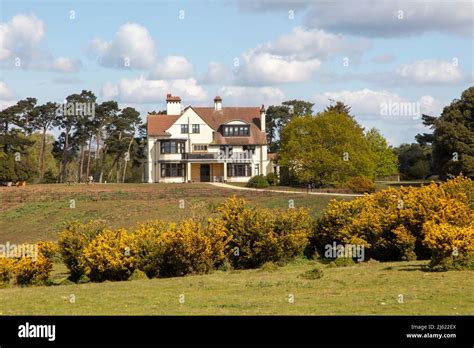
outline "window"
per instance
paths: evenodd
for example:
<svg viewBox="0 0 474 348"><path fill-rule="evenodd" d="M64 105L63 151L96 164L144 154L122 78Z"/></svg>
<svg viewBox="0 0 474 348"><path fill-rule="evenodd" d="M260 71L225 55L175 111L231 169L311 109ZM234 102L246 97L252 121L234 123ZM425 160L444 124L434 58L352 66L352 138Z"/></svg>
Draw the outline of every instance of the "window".
<svg viewBox="0 0 474 348"><path fill-rule="evenodd" d="M255 145L243 145L243 151L245 152L249 152L252 156L255 152Z"/></svg>
<svg viewBox="0 0 474 348"><path fill-rule="evenodd" d="M200 133L200 125L198 124L193 124L192 127L192 133Z"/></svg>
<svg viewBox="0 0 474 348"><path fill-rule="evenodd" d="M259 164L256 164L255 167L254 171L254 175L259 175Z"/></svg>
<svg viewBox="0 0 474 348"><path fill-rule="evenodd" d="M238 126L231 125L227 125L223 127L224 136L249 136L250 134L249 126L248 125Z"/></svg>
<svg viewBox="0 0 474 348"><path fill-rule="evenodd" d="M208 148L207 145L201 144L194 144L193 147L193 151L199 152L203 152L207 151Z"/></svg>
<svg viewBox="0 0 474 348"><path fill-rule="evenodd" d="M185 164L183 163L161 163L161 177L183 177L186 175L185 168Z"/></svg>
<svg viewBox="0 0 474 348"><path fill-rule="evenodd" d="M221 158L230 158L232 156L233 152L233 148L232 146L224 145L222 146L220 146L220 152Z"/></svg>
<svg viewBox="0 0 474 348"><path fill-rule="evenodd" d="M231 163L227 164L227 175L230 177L239 177L237 176L243 177L247 177L251 176L251 166L248 164L229 164Z"/></svg>
<svg viewBox="0 0 474 348"><path fill-rule="evenodd" d="M181 127L181 132L182 134L186 134L189 133L189 125L187 124L182 124Z"/></svg>
<svg viewBox="0 0 474 348"><path fill-rule="evenodd" d="M161 154L168 154L185 153L185 141L177 140L163 140L159 143L161 144L160 149Z"/></svg>

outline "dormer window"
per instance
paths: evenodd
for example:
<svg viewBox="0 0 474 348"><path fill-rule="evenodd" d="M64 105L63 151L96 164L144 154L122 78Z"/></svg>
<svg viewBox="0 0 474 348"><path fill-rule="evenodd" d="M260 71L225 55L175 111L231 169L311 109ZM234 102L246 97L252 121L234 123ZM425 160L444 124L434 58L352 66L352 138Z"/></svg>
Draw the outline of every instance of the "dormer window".
<svg viewBox="0 0 474 348"><path fill-rule="evenodd" d="M235 136L249 136L250 134L250 127L247 125L226 125L224 126L223 127L223 133L225 137L230 136L228 137Z"/></svg>

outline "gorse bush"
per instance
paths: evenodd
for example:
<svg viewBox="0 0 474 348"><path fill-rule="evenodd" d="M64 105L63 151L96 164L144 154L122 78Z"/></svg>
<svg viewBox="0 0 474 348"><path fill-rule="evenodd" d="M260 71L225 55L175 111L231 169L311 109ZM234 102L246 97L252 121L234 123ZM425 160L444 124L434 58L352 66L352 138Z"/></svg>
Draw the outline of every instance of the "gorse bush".
<svg viewBox="0 0 474 348"><path fill-rule="evenodd" d="M55 246L53 242L40 242L36 244L24 244L16 247L28 248L33 253L26 255L18 255L18 257L0 257L0 283L14 283L20 285L32 285L45 283L48 279L52 270L53 265L51 257L52 255L49 251L54 250Z"/></svg>
<svg viewBox="0 0 474 348"><path fill-rule="evenodd" d="M135 269L137 265L137 249L135 235L128 233L125 229L111 230L106 229L98 234L84 249L81 259L81 266L87 276L93 281L116 280L124 280L128 279Z"/></svg>
<svg viewBox="0 0 474 348"><path fill-rule="evenodd" d="M256 268L267 262L285 262L302 255L308 242L308 237L311 232L313 222L306 209L289 209L285 211L278 211L249 207L244 200L238 199L234 196L223 203L219 209L220 217L224 222L227 233L232 237L231 246L232 250L231 261L235 268Z"/></svg>
<svg viewBox="0 0 474 348"><path fill-rule="evenodd" d="M60 234L58 243L61 256L70 273L70 279L73 281L77 281L85 272L82 262L83 250L97 235L106 229L106 223L102 220L93 220L85 224L81 223L77 221L73 221L68 223L65 230Z"/></svg>
<svg viewBox="0 0 474 348"><path fill-rule="evenodd" d="M269 183L264 175L257 175L252 177L251 177L247 183L246 186L252 188L265 188L269 187Z"/></svg>
<svg viewBox="0 0 474 348"><path fill-rule="evenodd" d="M439 184L433 183L419 188L409 187L403 187L399 190L391 188L374 194L348 201L333 201L329 204L322 217L318 220L314 234L311 239L314 249L322 253L326 245L335 242L345 244L357 244L366 247L366 258L372 257L379 260L411 260L416 258L440 257L442 248L452 249L457 245L472 245L472 241L464 228L473 220L474 198L474 182L461 176L447 182ZM453 239L435 238L436 232L441 228L447 228L443 223L463 228L450 233L457 236ZM463 254L465 249L461 248L459 252Z"/></svg>
<svg viewBox="0 0 474 348"><path fill-rule="evenodd" d="M375 192L376 186L375 188L375 183L371 179L361 176L357 176L349 179L344 185L346 187L355 193L371 193Z"/></svg>

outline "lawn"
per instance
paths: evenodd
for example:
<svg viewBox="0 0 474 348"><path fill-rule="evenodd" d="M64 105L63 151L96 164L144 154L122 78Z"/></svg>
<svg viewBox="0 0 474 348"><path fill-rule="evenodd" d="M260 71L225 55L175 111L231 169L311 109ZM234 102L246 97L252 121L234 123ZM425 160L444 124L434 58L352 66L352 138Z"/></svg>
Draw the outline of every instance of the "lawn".
<svg viewBox="0 0 474 348"><path fill-rule="evenodd" d="M75 219L86 222L92 219L105 219L113 227L134 228L138 223L153 219L176 220L192 216L193 210L188 208L180 209L180 201L185 200L185 207L190 207L205 200L206 206L197 213L207 216L211 216L219 204L234 194L245 199L254 206L273 208L287 208L291 199L296 207L305 207L309 209L312 216L317 217L333 197L327 196L313 196L266 192L235 190L235 191L206 184L159 184L155 185L141 184L96 184L94 185L32 185L24 188L6 187L0 189L0 244L7 241L11 243L34 242L42 240L56 240L65 220ZM74 207L71 209L71 199L74 199Z"/></svg>
<svg viewBox="0 0 474 348"><path fill-rule="evenodd" d="M420 269L427 261L382 263L366 263L350 267L336 268L320 265L324 271L323 278L312 280L303 279L300 275L316 266L316 261L298 260L286 266L265 270L219 271L206 275L161 279L48 286L17 287L0 289L0 314L5 315L214 315L395 315L474 315L474 279L472 271L454 271L443 273L424 272ZM56 280L66 277L64 266L58 264L53 275ZM403 295L403 303L399 303L399 295ZM291 295L295 302L290 303Z"/></svg>

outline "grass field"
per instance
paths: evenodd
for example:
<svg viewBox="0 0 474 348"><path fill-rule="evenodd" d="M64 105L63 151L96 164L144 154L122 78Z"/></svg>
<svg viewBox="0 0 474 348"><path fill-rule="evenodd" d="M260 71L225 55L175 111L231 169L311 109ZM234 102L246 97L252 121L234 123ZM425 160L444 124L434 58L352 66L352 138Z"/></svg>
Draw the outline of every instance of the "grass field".
<svg viewBox="0 0 474 348"><path fill-rule="evenodd" d="M249 315L254 314L343 315L361 314L376 315L443 315L474 314L474 279L472 271L453 271L442 273L423 272L422 267L428 261L380 263L365 263L350 267L334 268L317 264L324 269L324 278L311 280L300 277L304 272L315 267L316 261L298 260L286 266L255 270L216 272L206 275L161 279L79 284L66 284L67 273L64 265L56 263L52 277L53 283L62 285L19 287L5 287L0 289L0 315L72 315L76 314L107 315ZM34 242L40 240L56 240L65 220L74 219L84 222L96 218L106 219L112 227L133 228L137 223L152 219L176 220L196 213L193 209L179 209L180 199L189 207L199 202L206 202L197 213L206 216L212 215L217 205L234 194L247 200L255 206L274 208L287 208L290 200L294 201L295 207L307 207L313 216L318 216L333 197L225 189L205 184L177 184L157 185L135 184L109 184L105 185L35 185L23 188L0 188L0 243ZM75 208L70 207L70 199L75 199ZM180 296L184 294L185 303L179 303ZM398 303L399 295L403 295L404 303ZM289 303L289 296L294 296L294 303ZM69 303L72 295L76 303Z"/></svg>
<svg viewBox="0 0 474 348"><path fill-rule="evenodd" d="M273 208L288 208L289 200L293 200L295 207L307 207L313 216L317 217L333 197L327 196L315 196L236 190L234 191L205 184L173 184L159 185L137 184L97 184L93 185L34 185L23 188L0 188L0 243L8 241L12 243L31 242L42 240L56 240L65 220L75 219L85 222L91 219L105 219L113 227L133 228L138 223L153 219L175 220L192 215L192 209L179 209L180 200L185 200L185 207L200 201L206 201L206 210L199 213L211 215L216 206L234 194L245 199L254 206ZM71 199L75 200L74 208L71 208Z"/></svg>
<svg viewBox="0 0 474 348"><path fill-rule="evenodd" d="M0 290L0 314L5 315L168 315L363 315L451 315L474 314L474 299L473 295L474 279L470 271L456 271L441 273L421 272L424 261L364 264L341 268L322 267L325 273L321 279L308 280L299 276L305 272L315 267L316 261L299 260L286 266L268 270L218 271L207 275L162 279L49 286L40 286L24 288L6 288ZM58 279L66 276L64 266L58 265L53 276ZM180 295L184 295L184 303L179 303ZM398 303L399 295L403 295L403 303ZM294 303L290 303L290 296L294 297ZM72 295L75 301L71 303Z"/></svg>

